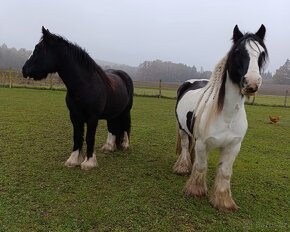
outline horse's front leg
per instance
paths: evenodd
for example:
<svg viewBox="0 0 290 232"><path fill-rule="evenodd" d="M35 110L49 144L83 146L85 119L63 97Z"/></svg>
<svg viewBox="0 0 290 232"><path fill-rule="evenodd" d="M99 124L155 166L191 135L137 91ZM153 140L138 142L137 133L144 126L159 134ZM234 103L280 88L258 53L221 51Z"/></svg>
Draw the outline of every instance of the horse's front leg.
<svg viewBox="0 0 290 232"><path fill-rule="evenodd" d="M232 198L231 194L230 183L232 172L232 170L233 164L240 150L241 144L242 143L239 143L222 149L221 152L220 159L215 180L213 192L211 196L211 204L216 208L227 211L234 211L238 210L238 207Z"/></svg>
<svg viewBox="0 0 290 232"><path fill-rule="evenodd" d="M186 183L184 190L185 195L190 196L194 196L198 197L205 196L207 193L207 186L206 181L207 167L208 151L206 145L202 141L198 140L197 140L195 144L195 157L194 162L190 176Z"/></svg>
<svg viewBox="0 0 290 232"><path fill-rule="evenodd" d="M86 136L87 150L87 155L85 159L81 164L81 169L85 170L89 170L97 166L96 154L94 152L95 137L96 129L98 124L98 120L94 118L91 118L87 123L87 132Z"/></svg>
<svg viewBox="0 0 290 232"><path fill-rule="evenodd" d="M82 145L83 145L84 126L84 122L76 115L71 112L70 113L70 118L73 125L73 141L74 139L73 151L68 159L65 163L66 166L69 167L73 167L78 166L83 162L84 158L81 154Z"/></svg>

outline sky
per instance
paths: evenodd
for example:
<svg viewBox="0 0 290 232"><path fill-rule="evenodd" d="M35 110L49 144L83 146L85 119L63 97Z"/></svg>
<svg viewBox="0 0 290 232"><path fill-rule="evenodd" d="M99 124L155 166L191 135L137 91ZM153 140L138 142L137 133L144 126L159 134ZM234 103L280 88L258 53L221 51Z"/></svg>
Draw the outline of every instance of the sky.
<svg viewBox="0 0 290 232"><path fill-rule="evenodd" d="M51 0L47 1L35 0L0 0L1 4L0 23L0 45L4 43L9 47L22 48L32 50L41 37L41 25L53 33L63 36L72 42L77 44L83 48L95 59L136 66L145 61L151 61L157 59L194 66L198 69L211 70L226 53L230 49L233 27L237 24L242 32L256 32L263 23L267 27L265 42L269 52L269 63L265 71L275 72L290 56L290 0L245 0L241 1L227 0Z"/></svg>

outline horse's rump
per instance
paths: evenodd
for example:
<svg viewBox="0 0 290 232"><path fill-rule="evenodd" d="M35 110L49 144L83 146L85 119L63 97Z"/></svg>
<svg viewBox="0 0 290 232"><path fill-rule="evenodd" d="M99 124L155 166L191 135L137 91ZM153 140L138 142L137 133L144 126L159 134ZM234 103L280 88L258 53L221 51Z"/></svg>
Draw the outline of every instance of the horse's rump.
<svg viewBox="0 0 290 232"><path fill-rule="evenodd" d="M121 70L109 69L110 70L105 70L106 73L109 77L112 73L113 74L120 77L125 84L127 89L128 94L130 97L133 96L133 91L134 87L133 86L133 82L129 75L125 72ZM114 81L114 78L109 78L113 81Z"/></svg>

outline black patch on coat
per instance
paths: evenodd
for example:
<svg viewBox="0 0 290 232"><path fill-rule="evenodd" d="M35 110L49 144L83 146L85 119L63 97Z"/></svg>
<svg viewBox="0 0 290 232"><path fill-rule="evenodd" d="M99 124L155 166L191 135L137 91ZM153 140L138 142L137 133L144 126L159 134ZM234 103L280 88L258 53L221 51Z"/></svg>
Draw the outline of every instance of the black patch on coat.
<svg viewBox="0 0 290 232"><path fill-rule="evenodd" d="M193 132L193 131L195 120L194 112L193 111L189 111L186 116L187 120L186 118L186 124L188 129L192 134Z"/></svg>
<svg viewBox="0 0 290 232"><path fill-rule="evenodd" d="M201 88L203 88L208 82L208 80L197 80L192 83L188 82L185 82L178 88L177 93L177 102L183 97L185 93L189 91L194 90Z"/></svg>

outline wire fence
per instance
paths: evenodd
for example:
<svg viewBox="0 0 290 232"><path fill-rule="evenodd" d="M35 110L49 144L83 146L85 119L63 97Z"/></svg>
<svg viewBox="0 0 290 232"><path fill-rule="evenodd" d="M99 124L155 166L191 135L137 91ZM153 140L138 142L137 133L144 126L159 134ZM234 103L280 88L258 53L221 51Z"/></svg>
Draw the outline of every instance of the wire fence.
<svg viewBox="0 0 290 232"><path fill-rule="evenodd" d="M27 79L23 78L22 73L12 70L0 70L0 87L17 88L17 87L28 88L46 89L55 90L66 90L66 88L59 76L55 74L49 75L47 78L40 81L35 81L31 79ZM259 93L254 96L247 99L247 104L286 107L290 107L289 96L290 85L281 85L275 84L268 82L262 84ZM164 82L160 80L158 81L134 81L134 91L135 95L140 96L154 97L161 98L167 98L176 99L176 92L181 83L175 82Z"/></svg>

